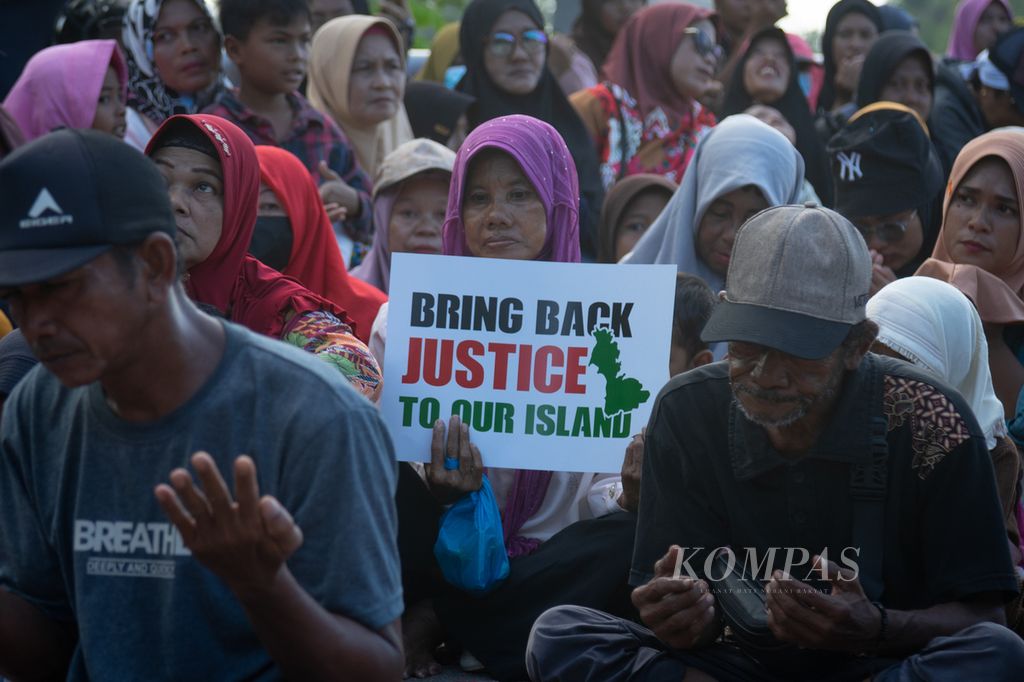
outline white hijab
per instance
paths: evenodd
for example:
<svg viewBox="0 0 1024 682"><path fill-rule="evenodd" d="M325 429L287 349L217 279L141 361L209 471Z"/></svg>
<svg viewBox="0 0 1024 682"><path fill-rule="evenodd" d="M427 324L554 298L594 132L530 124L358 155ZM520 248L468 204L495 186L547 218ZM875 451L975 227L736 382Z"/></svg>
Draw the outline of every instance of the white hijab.
<svg viewBox="0 0 1024 682"><path fill-rule="evenodd" d="M995 448L997 437L1006 436L1003 406L995 394L989 367L987 345L980 317L968 298L956 288L945 282L930 277L912 276L890 283L869 300L866 308L867 316L880 326L878 341L910 360L916 365L930 371L960 392L971 408L985 435L988 450Z"/></svg>
<svg viewBox="0 0 1024 682"><path fill-rule="evenodd" d="M744 114L738 114L727 118L705 136L698 145L680 186L662 212L632 250L619 262L646 264L675 264L679 271L695 275L704 280L716 293L724 288L724 278L713 271L700 259L696 251L697 230L706 211L713 202L724 194L749 185L758 187L771 207L796 203L803 189L804 162L796 148L780 133L754 117Z"/></svg>

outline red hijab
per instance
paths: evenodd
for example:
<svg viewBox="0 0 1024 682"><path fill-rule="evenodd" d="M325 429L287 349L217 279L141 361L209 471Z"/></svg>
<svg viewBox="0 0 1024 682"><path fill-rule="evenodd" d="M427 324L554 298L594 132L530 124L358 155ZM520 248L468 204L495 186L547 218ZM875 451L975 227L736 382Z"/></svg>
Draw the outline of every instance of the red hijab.
<svg viewBox="0 0 1024 682"><path fill-rule="evenodd" d="M213 306L233 322L240 324L255 332L276 338L283 337L287 325L286 314L291 310L297 315L318 310L327 310L348 323L348 317L341 308L308 290L296 281L270 268L248 254L258 208L259 168L254 146L247 135L232 123L220 117L204 114L171 116L161 125L147 146L146 153L148 157L161 147L161 140L166 132L186 122L207 138L216 150L221 167L224 185L222 230L219 241L208 258L188 271L185 283L186 289L193 300Z"/></svg>
<svg viewBox="0 0 1024 682"><path fill-rule="evenodd" d="M387 300L387 296L379 289L348 274L317 188L304 164L291 153L278 147L259 145L256 149L262 181L273 191L290 221L293 234L291 255L283 274L293 277L314 292L332 301L346 310L358 331L357 337L368 343L373 322L381 305Z"/></svg>
<svg viewBox="0 0 1024 682"><path fill-rule="evenodd" d="M694 23L713 16L709 10L683 3L664 3L645 7L633 14L617 35L603 68L603 74L606 79L623 88L635 99L641 114L645 119L652 110L660 107L670 118L682 119L692 115L692 100L676 91L671 76L671 61L684 37L684 31Z"/></svg>

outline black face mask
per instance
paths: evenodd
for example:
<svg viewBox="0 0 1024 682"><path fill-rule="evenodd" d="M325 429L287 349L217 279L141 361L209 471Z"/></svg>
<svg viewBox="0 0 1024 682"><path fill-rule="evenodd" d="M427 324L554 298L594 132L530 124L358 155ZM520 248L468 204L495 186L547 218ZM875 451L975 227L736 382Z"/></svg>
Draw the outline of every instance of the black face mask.
<svg viewBox="0 0 1024 682"><path fill-rule="evenodd" d="M288 265L291 253L293 241L293 233L289 218L285 216L259 216L256 221L252 239L249 246L249 253L266 265L279 271L283 271Z"/></svg>

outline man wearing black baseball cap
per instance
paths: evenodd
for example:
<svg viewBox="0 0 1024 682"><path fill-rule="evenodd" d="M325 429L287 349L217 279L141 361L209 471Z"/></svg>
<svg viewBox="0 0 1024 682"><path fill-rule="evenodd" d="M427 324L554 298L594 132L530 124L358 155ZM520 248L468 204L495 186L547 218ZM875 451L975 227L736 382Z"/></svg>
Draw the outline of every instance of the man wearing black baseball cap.
<svg viewBox="0 0 1024 682"><path fill-rule="evenodd" d="M1017 594L1017 578L1011 561L985 438L960 395L906 363L868 353L878 327L864 316L872 265L864 240L847 220L830 210L809 205L773 207L752 217L737 233L723 294L701 336L708 342L728 341L728 359L674 377L661 392L648 427L631 582L637 586L631 597L645 627L579 606L558 607L543 614L534 625L527 656L531 679L632 679L857 680L1016 679L1024 662L1024 642L1004 627L1003 604Z"/></svg>
<svg viewBox="0 0 1024 682"><path fill-rule="evenodd" d="M0 674L16 679L340 679L399 679L403 661L398 624L402 606L395 535L395 462L376 410L330 368L299 350L206 315L189 300L181 284L174 240L175 222L162 176L148 159L118 140L92 131L62 130L22 147L0 163L0 289L40 364L14 389L3 411L0 439Z"/></svg>

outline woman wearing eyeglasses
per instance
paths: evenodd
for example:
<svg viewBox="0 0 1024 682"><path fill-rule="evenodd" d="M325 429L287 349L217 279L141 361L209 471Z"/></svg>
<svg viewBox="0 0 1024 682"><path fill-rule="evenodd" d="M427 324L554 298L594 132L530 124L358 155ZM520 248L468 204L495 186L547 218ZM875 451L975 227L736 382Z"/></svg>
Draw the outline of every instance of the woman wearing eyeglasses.
<svg viewBox="0 0 1024 682"><path fill-rule="evenodd" d="M862 234L874 260L871 294L898 278L912 275L934 246L941 218L939 204L944 178L938 156L930 140L925 122L914 110L894 102L878 102L855 113L845 127L830 140L828 150L835 187L835 209L851 221Z"/></svg>
<svg viewBox="0 0 1024 682"><path fill-rule="evenodd" d="M953 166L945 198L943 223L931 258L925 261L917 273L947 281L962 291L973 301L983 322L989 349L989 361L997 395L1004 407L1011 434L1020 446L1024 441L1024 405L1019 398L1024 382L1024 233L1022 222L1022 199L1024 195L1024 136L1016 129L1008 128L987 133L974 139L962 149Z"/></svg>
<svg viewBox="0 0 1024 682"><path fill-rule="evenodd" d="M158 127L171 115L196 113L212 103L224 86L220 66L221 38L209 9L202 0L132 0L124 15L122 40L128 73L127 128L125 141L142 150Z"/></svg>
<svg viewBox="0 0 1024 682"><path fill-rule="evenodd" d="M604 67L605 82L572 96L571 100L589 130L600 160L601 181L606 189L625 176L641 173L653 173L679 184L701 135L716 123L713 113L701 105L699 100L713 84L716 65L721 51L715 40L715 30L708 11L688 4L667 3L647 7L637 12L619 32Z"/></svg>
<svg viewBox="0 0 1024 682"><path fill-rule="evenodd" d="M579 178L580 202L581 246L584 256L593 259L596 254L596 229L603 198L603 190L598 173L598 161L591 138L548 66L549 41L544 29L543 16L533 0L474 0L464 12L460 29L460 44L466 72L456 89L476 98L476 104L468 111L471 130L484 122L504 115L525 114L546 121L560 133L572 155Z"/></svg>

